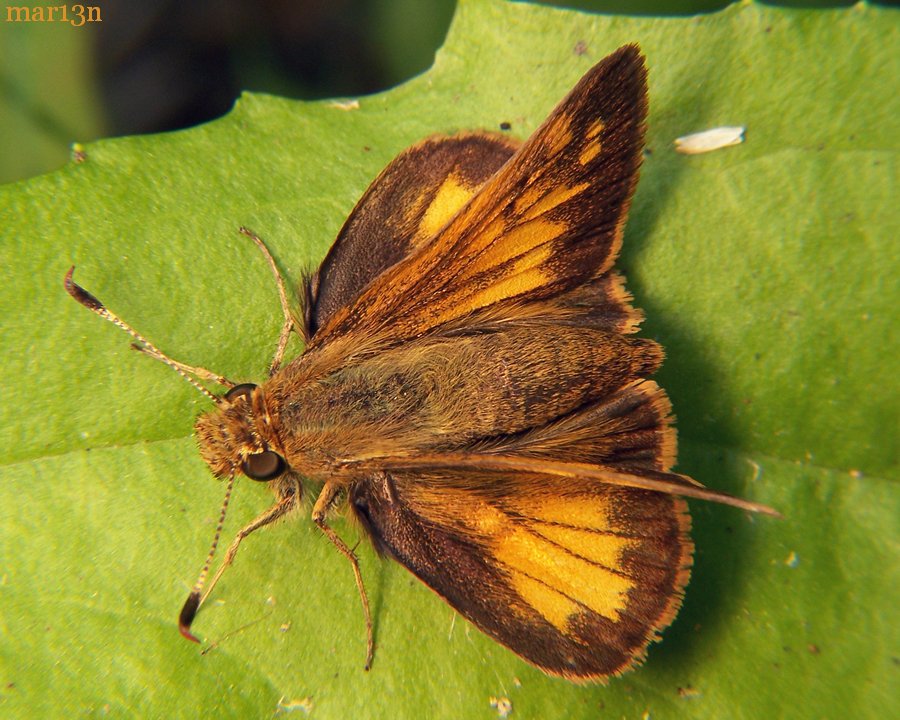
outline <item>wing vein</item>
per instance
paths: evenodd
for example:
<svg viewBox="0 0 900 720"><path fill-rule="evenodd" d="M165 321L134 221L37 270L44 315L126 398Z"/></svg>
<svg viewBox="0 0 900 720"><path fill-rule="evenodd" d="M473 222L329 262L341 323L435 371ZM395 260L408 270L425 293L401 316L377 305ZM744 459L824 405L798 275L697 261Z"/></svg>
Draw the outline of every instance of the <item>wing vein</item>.
<svg viewBox="0 0 900 720"><path fill-rule="evenodd" d="M630 580L635 580L635 577L617 568L589 558L550 538L531 527L526 524L522 524L526 531L543 541L562 551L572 557L617 576ZM584 528L576 528L580 530Z"/></svg>

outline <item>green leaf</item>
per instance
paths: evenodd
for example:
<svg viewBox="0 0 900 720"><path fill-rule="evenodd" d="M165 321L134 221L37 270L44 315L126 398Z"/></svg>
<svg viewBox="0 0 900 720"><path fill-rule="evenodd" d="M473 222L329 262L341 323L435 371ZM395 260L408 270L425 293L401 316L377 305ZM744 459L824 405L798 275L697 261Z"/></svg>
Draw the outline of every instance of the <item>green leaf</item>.
<svg viewBox="0 0 900 720"><path fill-rule="evenodd" d="M24 21L26 3L7 3L0 12L0 115L0 184L63 166L68 159L68 145L74 137L84 140L103 136L103 115L98 84L92 71L95 65L94 46L95 36L86 27L69 24L79 20L69 5L68 23L57 20L62 14L59 5L54 6L55 21Z"/></svg>
<svg viewBox="0 0 900 720"><path fill-rule="evenodd" d="M838 11L791 11L744 3L713 16L664 20L598 16L483 0L464 0L432 71L401 87L350 106L245 95L227 118L185 132L98 142L86 147L87 161L0 190L3 283L4 459L0 489L0 714L11 717L265 717L280 712L327 718L496 717L490 698L509 698L516 718L894 717L900 646L897 459L898 162L898 12L861 5ZM126 337L73 303L62 290L62 275L76 262L78 281L170 354L242 381L262 380L277 338L281 318L275 288L259 252L235 229L244 223L263 235L290 278L319 262L358 196L393 155L428 134L511 124L513 133L526 136L593 62L627 41L640 41L652 71L648 151L620 265L648 318L644 332L665 344L669 359L659 377L680 416L680 468L709 485L778 507L785 520L751 517L732 509L693 502L696 565L682 613L642 667L602 688L547 678L476 631L401 568L359 547L373 606L378 647L373 670L363 673L364 628L350 568L303 515L250 538L194 626L213 646L204 656L176 632L176 616L210 542L224 488L211 479L190 438L194 418L209 404L165 367L129 350ZM728 123L748 126L745 144L700 156L675 155L671 142L680 135ZM264 485L243 482L236 487L227 535L271 502ZM338 520L337 528L352 541L357 531Z"/></svg>

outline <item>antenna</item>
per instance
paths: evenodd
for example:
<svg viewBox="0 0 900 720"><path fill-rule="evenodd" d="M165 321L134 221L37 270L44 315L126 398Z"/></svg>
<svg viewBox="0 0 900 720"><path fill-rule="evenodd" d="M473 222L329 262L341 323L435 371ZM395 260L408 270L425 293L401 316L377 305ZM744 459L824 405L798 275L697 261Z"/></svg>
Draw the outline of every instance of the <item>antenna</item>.
<svg viewBox="0 0 900 720"><path fill-rule="evenodd" d="M165 364L178 373L201 393L217 404L222 400L198 382L196 378L211 381L230 389L234 387L235 383L222 376L200 367L190 366L172 359L163 353L148 340L104 306L97 298L73 281L75 267L71 266L64 279L65 289L75 300L88 309L103 318L111 322L134 338L138 342L131 347Z"/></svg>
<svg viewBox="0 0 900 720"><path fill-rule="evenodd" d="M179 631L187 639L199 643L199 639L190 632L190 627L198 611L203 599L201 592L204 586L219 542L234 484L236 470L232 469L227 484L225 496L211 546L201 571L179 615Z"/></svg>

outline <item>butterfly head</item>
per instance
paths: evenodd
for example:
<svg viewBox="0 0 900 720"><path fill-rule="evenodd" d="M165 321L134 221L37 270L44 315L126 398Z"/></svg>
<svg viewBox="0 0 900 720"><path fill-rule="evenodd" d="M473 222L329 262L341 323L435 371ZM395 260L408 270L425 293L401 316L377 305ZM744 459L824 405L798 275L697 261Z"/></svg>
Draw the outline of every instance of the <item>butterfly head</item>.
<svg viewBox="0 0 900 720"><path fill-rule="evenodd" d="M216 477L227 477L238 470L251 479L262 481L269 481L282 475L287 468L284 458L275 450L260 431L258 420L266 416L262 391L257 385L248 383L234 386L221 398L217 408L199 417L195 425L195 429L201 454Z"/></svg>

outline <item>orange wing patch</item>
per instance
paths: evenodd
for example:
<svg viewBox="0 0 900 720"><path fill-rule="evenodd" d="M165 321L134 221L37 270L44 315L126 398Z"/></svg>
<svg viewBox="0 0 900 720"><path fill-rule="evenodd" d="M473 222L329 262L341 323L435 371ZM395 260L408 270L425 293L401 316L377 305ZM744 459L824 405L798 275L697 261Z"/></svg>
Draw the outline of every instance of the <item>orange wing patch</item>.
<svg viewBox="0 0 900 720"><path fill-rule="evenodd" d="M529 222L552 210L575 197L591 185L586 182L572 186L559 186L548 189L542 186L537 186L525 191L516 201L514 207L518 222Z"/></svg>
<svg viewBox="0 0 900 720"><path fill-rule="evenodd" d="M603 145L600 139L601 134L605 128L605 124L602 119L598 119L589 127L585 134L587 142L579 157L579 164L586 165L596 158L602 150Z"/></svg>
<svg viewBox="0 0 900 720"><path fill-rule="evenodd" d="M539 497L515 499L511 504L521 516L531 518L526 526L516 526L513 531L500 534L490 547L494 560L509 574L512 585L526 602L562 633L570 632L569 621L587 609L614 622L618 620L628 601L628 593L635 585L623 570L623 552L636 544L634 540L616 535L609 520L608 508L605 503L593 501L590 506L581 503L580 499Z"/></svg>
<svg viewBox="0 0 900 720"><path fill-rule="evenodd" d="M405 498L415 514L451 523L458 529L465 525L468 537L476 538L498 568L525 602L561 632L567 632L568 620L586 608L615 622L627 603L627 593L635 584L623 570L623 552L634 546L636 540L620 535L613 526L609 502L585 502L583 496L552 498L548 494L508 496L501 506L460 488L431 489L419 486L405 491ZM459 517L447 512L446 507L455 508Z"/></svg>
<svg viewBox="0 0 900 720"><path fill-rule="evenodd" d="M412 245L416 247L429 240L472 198L480 186L468 184L457 173L453 173L445 179L436 192L425 210L421 214L421 218ZM421 211L414 206L411 214L417 214ZM423 192L422 199L427 198L427 192Z"/></svg>
<svg viewBox="0 0 900 720"><path fill-rule="evenodd" d="M542 129L545 136L544 140L545 148L547 155L551 157L555 156L559 154L568 147L573 140L572 117L564 112L554 112L549 116Z"/></svg>

